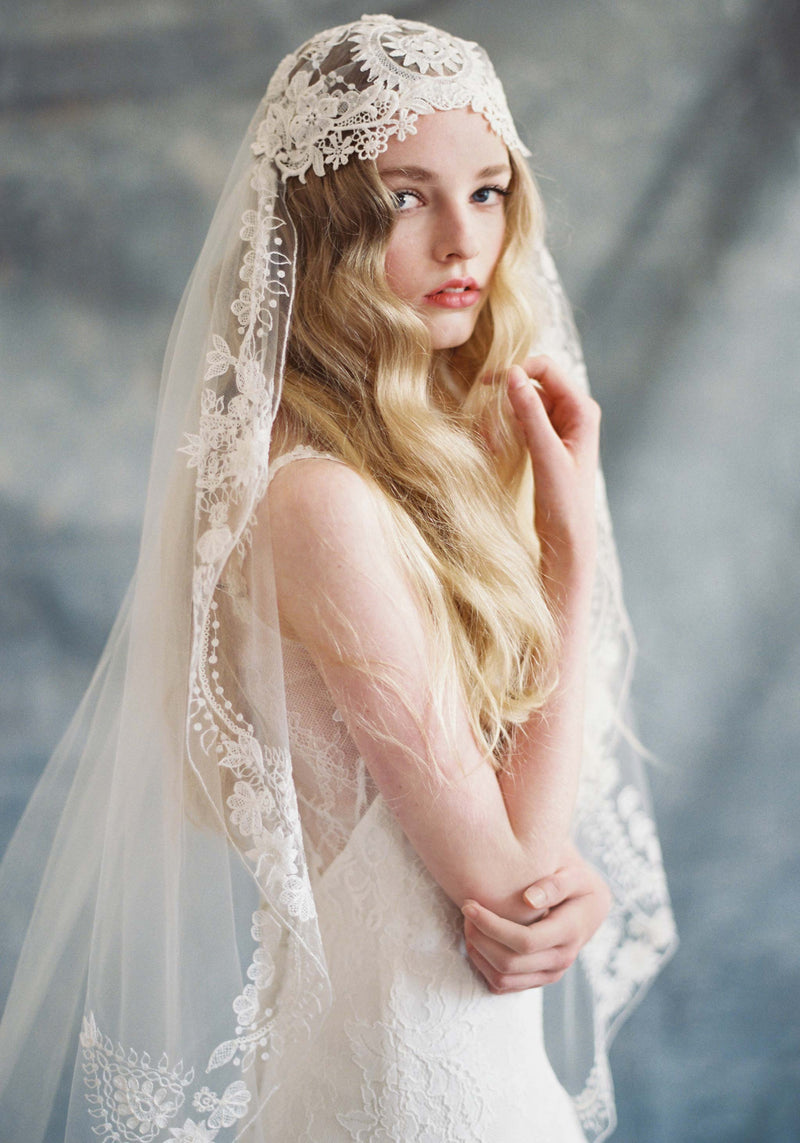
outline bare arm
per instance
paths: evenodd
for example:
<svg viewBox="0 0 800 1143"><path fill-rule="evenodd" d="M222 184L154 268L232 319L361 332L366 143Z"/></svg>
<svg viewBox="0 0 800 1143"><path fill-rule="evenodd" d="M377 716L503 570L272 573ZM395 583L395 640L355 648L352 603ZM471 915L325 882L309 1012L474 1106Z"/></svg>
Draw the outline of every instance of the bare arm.
<svg viewBox="0 0 800 1143"><path fill-rule="evenodd" d="M455 679L446 695L447 722L445 726L431 697L429 650L423 621L393 544L388 540L384 513L372 491L355 472L330 460L304 460L289 466L274 479L269 498L279 608L285 633L303 642L313 656L380 791L435 879L459 906L469 897L507 917L524 921L533 915L519 894L533 880L553 871L565 843L577 782L583 715L582 675L586 649L589 586L593 556L593 532L586 538L586 521L593 518L593 479L597 421L593 405L570 392L544 358L542 397L523 379L509 394L531 448L537 452L536 514L546 553L543 565L549 590L564 631L559 687L543 710L532 716L516 743L508 774L499 779L474 739Z"/></svg>
<svg viewBox="0 0 800 1143"><path fill-rule="evenodd" d="M564 849L576 796L583 739L585 674L589 629L589 614L596 555L596 536L594 495L599 423L599 406L571 390L549 358L539 356L526 362L526 371L515 366L509 380L509 396L533 462L535 475L535 517L542 548L542 579L562 633L558 686L543 709L535 713L517 736L508 764L498 778L515 835L530 839L537 857L532 880L537 880L554 870ZM536 391L529 377L537 379L542 387Z"/></svg>

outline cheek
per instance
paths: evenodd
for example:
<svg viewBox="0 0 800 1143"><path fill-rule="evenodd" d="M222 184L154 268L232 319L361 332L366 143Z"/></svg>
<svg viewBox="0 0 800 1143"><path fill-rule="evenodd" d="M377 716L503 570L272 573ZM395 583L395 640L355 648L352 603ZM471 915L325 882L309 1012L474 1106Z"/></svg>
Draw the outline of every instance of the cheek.
<svg viewBox="0 0 800 1143"><path fill-rule="evenodd" d="M413 287L415 282L411 278L410 267L407 259L400 250L393 250L389 247L386 251L386 260L384 264L386 271L386 279L393 294L397 294L404 302L409 302L414 293Z"/></svg>
<svg viewBox="0 0 800 1143"><path fill-rule="evenodd" d="M402 299L408 301L413 301L417 293L418 277L416 270L416 260L408 242L396 242L392 239L387 249L385 259L385 269L388 283L393 292Z"/></svg>
<svg viewBox="0 0 800 1143"><path fill-rule="evenodd" d="M492 271L496 268L503 252L506 228L505 219L503 219L502 224L498 227L493 236L493 240L491 244L492 254Z"/></svg>

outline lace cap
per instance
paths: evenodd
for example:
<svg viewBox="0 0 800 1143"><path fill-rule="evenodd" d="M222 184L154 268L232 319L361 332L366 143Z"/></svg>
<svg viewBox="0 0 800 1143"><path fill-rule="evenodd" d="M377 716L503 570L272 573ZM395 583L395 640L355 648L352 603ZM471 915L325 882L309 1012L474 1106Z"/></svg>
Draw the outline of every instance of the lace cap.
<svg viewBox="0 0 800 1143"><path fill-rule="evenodd" d="M267 90L263 119L257 129L252 152L273 160L283 179L294 175L304 182L309 167L318 175L346 164L353 155L361 159L374 159L385 149L392 135L401 140L414 131L417 116L435 111L469 108L483 115L509 148L527 157L530 153L516 131L501 84L487 55L478 44L458 38L420 22L396 19L387 15L375 15L318 34L281 62Z"/></svg>

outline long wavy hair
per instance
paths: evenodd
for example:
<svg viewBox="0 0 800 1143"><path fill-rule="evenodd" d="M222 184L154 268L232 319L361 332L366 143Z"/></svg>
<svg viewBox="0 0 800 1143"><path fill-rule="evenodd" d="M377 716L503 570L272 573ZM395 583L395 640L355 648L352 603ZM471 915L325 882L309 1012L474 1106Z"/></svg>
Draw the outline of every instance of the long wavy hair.
<svg viewBox="0 0 800 1143"><path fill-rule="evenodd" d="M541 200L525 163L513 155L504 244L487 299L468 343L454 350L433 353L427 328L413 308L390 291L385 272L385 251L395 218L395 206L372 161L353 161L338 170L287 181L284 204L296 230L297 285L278 429L287 443L304 442L335 455L365 476L379 491L395 523L395 533L430 628L438 678L458 677L475 734L497 766L501 766L513 729L541 705L554 682L555 628L541 589L531 503L520 519L514 494L524 455L510 422L503 385L482 384L482 379L525 359L536 328L524 266L542 225Z"/></svg>

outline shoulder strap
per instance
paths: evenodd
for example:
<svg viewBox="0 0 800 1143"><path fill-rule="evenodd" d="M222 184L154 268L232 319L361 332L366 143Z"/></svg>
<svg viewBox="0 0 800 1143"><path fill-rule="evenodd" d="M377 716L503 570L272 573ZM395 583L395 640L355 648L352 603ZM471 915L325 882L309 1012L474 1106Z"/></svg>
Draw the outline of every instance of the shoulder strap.
<svg viewBox="0 0 800 1143"><path fill-rule="evenodd" d="M314 448L310 446L300 444L271 461L269 468L268 482L272 481L277 472L290 463L302 459L324 459L333 460L342 463L338 458L329 453Z"/></svg>

